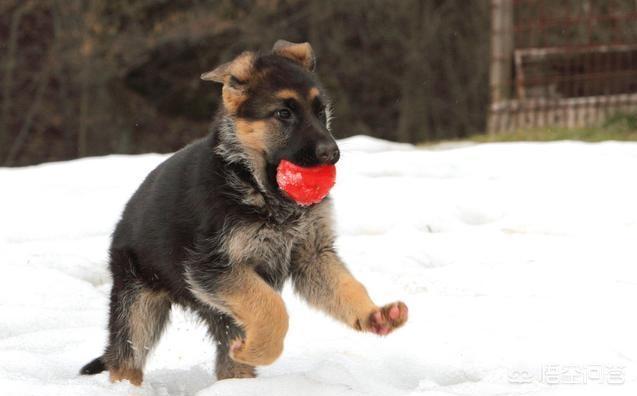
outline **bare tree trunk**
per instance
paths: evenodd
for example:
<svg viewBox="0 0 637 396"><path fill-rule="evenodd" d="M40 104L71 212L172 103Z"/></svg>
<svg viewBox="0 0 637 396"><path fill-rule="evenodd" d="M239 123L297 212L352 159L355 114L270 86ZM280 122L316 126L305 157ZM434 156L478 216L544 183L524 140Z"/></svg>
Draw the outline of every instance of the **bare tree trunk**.
<svg viewBox="0 0 637 396"><path fill-rule="evenodd" d="M416 88L412 85L416 82L418 73L417 65L419 57L419 47L418 42L422 33L421 29L423 6L421 1L416 0L404 5L408 7L413 7L410 17L410 25L408 28L408 38L405 42L404 48L405 54L405 71L402 78L401 91L400 113L398 121L397 134L398 141L405 142L410 142L412 131L414 104L415 92Z"/></svg>
<svg viewBox="0 0 637 396"><path fill-rule="evenodd" d="M72 104L74 100L72 92L72 83L66 79L64 65L56 58L53 63L52 78L59 82L57 96L57 102L63 104L59 110L62 117L61 125L63 129L63 158L71 158L75 156L76 152L76 146L74 136L75 132L73 127L64 127L72 123L68 121L74 119L77 113ZM68 7L69 0L54 0L52 3L51 12L53 20L54 33L60 42L60 47L64 47L65 43L69 41L68 35L71 35L68 31L69 19L68 15L69 11L65 11L64 7ZM58 51L60 57L63 57L62 51Z"/></svg>
<svg viewBox="0 0 637 396"><path fill-rule="evenodd" d="M9 152L4 165L8 166L12 165L26 141L31 130L31 126L35 116L39 109L44 94L48 85L51 69L48 64L51 57L52 50L50 48L49 54L45 59L39 76L37 82L37 87L35 96L32 104L28 111L27 115L23 124Z"/></svg>
<svg viewBox="0 0 637 396"><path fill-rule="evenodd" d="M88 113L91 90L90 88L93 50L94 43L91 36L91 25L89 21L95 20L96 6L94 2L89 2L86 9L82 46L80 50L80 58L82 63L80 74L80 83L79 124L77 140L77 157L85 157L88 153L88 130L89 118Z"/></svg>
<svg viewBox="0 0 637 396"><path fill-rule="evenodd" d="M77 140L77 158L82 157L86 155L87 151L87 113L89 96L88 83L88 66L85 64L82 70L81 77L80 99L79 126Z"/></svg>
<svg viewBox="0 0 637 396"><path fill-rule="evenodd" d="M8 127L8 118L12 101L11 101L13 73L16 63L17 50L18 46L17 40L19 31L19 26L23 15L31 9L32 1L25 1L16 9L12 15L7 47L7 51L4 72L2 98L2 102L0 110L0 156L2 156L4 147L7 147L9 134Z"/></svg>
<svg viewBox="0 0 637 396"><path fill-rule="evenodd" d="M113 145L115 152L123 154L130 154L133 150L133 124L130 122L135 119L135 113L134 106L131 104L133 95L122 81L115 80L109 84L109 93L108 97L103 99L100 103L111 111L115 115L114 120L117 130L116 140Z"/></svg>
<svg viewBox="0 0 637 396"><path fill-rule="evenodd" d="M425 49L436 35L437 28L440 24L440 15L434 3L417 0L406 5L411 8L410 17L409 36L404 45L405 57L405 70L401 84L401 100L396 139L403 142L415 142L423 138L427 140L431 138L430 124L428 126L429 115L426 100L428 91L433 83L430 79L432 75L429 62L425 55Z"/></svg>

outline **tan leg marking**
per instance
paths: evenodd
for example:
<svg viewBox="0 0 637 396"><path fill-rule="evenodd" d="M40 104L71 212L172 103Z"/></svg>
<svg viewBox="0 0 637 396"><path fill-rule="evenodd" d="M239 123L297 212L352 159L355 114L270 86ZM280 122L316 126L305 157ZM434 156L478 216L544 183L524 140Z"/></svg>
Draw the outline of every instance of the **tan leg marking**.
<svg viewBox="0 0 637 396"><path fill-rule="evenodd" d="M133 385L137 386L141 386L143 379L143 375L142 371L138 369L122 368L115 369L109 369L110 379L111 382L117 382L127 380Z"/></svg>
<svg viewBox="0 0 637 396"><path fill-rule="evenodd" d="M228 307L230 311L239 324L243 326L245 334L245 339L238 339L231 343L229 355L235 361L253 366L271 364L282 354L284 338L287 332L289 318L283 301L278 293L273 289L251 269L242 269L228 288L220 293L220 297Z"/></svg>
<svg viewBox="0 0 637 396"><path fill-rule="evenodd" d="M368 331L381 335L386 335L406 322L408 314L407 308L405 304L398 302L379 307L371 300L364 286L353 277L333 249L334 239L331 227L331 213L329 204L319 204L313 209L314 221L314 227L308 231L304 244L299 244L293 254L292 280L296 291L312 305L357 330Z"/></svg>
<svg viewBox="0 0 637 396"><path fill-rule="evenodd" d="M386 335L407 322L408 312L406 305L400 301L380 307L373 303L363 285L358 281L337 261L331 262L325 262L323 269L325 273L328 284L327 288L331 288L331 292L325 294L321 299L319 295L314 296L316 300L308 299L309 302L324 310L332 316L348 324L356 330L373 332L379 335Z"/></svg>
<svg viewBox="0 0 637 396"><path fill-rule="evenodd" d="M376 307L369 296L365 287L358 281L342 266L334 261L326 263L330 281L333 282L333 292L329 299L327 306L332 315L340 318L354 328L358 330L365 329L365 320Z"/></svg>

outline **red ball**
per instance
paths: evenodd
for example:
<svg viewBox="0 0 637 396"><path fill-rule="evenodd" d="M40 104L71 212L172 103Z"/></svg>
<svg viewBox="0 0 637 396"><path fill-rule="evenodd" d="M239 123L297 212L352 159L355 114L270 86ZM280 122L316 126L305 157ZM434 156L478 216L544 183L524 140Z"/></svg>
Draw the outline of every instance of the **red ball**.
<svg viewBox="0 0 637 396"><path fill-rule="evenodd" d="M279 187L282 190L299 205L306 206L320 202L327 196L330 190L335 185L336 169L334 165L323 165L311 167L302 167L286 160L282 160L277 167L276 179Z"/></svg>

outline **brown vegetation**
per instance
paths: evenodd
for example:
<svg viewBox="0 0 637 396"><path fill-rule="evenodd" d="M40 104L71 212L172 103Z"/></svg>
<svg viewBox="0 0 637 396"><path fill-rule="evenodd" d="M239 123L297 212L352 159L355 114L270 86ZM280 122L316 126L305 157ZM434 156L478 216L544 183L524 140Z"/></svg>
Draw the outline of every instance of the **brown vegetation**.
<svg viewBox="0 0 637 396"><path fill-rule="evenodd" d="M413 142L470 136L485 129L487 90L489 1L440 0L370 1L340 0L309 1L291 0L172 0L4 0L0 6L0 165L18 165L111 153L169 152L204 134L220 98L219 88L199 79L199 75L247 50L268 50L277 39L311 42L318 57L317 71L333 97L335 110L334 131L338 138L361 133L388 139Z"/></svg>

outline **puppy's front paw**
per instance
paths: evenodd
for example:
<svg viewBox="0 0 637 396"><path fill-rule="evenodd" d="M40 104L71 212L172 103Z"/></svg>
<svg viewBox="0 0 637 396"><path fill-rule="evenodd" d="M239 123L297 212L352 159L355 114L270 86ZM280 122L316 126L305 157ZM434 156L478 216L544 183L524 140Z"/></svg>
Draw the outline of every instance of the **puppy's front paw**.
<svg viewBox="0 0 637 396"><path fill-rule="evenodd" d="M386 335L395 329L403 325L408 320L408 308L404 303L399 301L400 302L395 302L376 309L370 315L367 322L367 331L369 331L379 335Z"/></svg>
<svg viewBox="0 0 637 396"><path fill-rule="evenodd" d="M237 362L253 366L257 366L268 365L274 362L281 354L283 350L283 344L282 340L265 340L252 341L240 338L233 341L230 346L229 354L230 358Z"/></svg>

